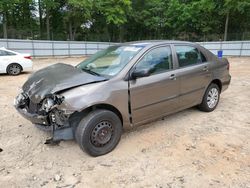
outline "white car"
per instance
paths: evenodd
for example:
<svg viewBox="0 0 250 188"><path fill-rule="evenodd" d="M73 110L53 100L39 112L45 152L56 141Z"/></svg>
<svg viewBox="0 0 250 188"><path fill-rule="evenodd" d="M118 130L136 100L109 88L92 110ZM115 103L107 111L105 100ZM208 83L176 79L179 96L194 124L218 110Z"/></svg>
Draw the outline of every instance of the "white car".
<svg viewBox="0 0 250 188"><path fill-rule="evenodd" d="M21 73L23 71L31 71L33 67L33 63L31 59L32 58L30 54L23 54L9 50L3 47L1 48L0 49L0 73L7 73L11 75L17 75Z"/></svg>

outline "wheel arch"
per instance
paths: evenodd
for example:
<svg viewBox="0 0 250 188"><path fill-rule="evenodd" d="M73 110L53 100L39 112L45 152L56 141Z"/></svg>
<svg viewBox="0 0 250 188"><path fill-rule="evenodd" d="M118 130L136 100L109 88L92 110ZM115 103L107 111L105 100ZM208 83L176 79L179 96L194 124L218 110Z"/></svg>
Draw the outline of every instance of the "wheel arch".
<svg viewBox="0 0 250 188"><path fill-rule="evenodd" d="M216 78L217 79L213 79L204 89L201 100L199 101L202 102L202 100L208 88L211 84L215 84L219 87L220 91L221 94L222 88L222 84L221 80Z"/></svg>
<svg viewBox="0 0 250 188"><path fill-rule="evenodd" d="M97 109L102 109L109 110L116 114L119 118L121 120L122 126L123 124L123 118L121 113L117 108L112 105L103 103L99 104L96 104L88 107L84 109L80 112L75 112L70 116L69 120L70 124L74 127L72 128L76 128L78 124L84 116L85 116L92 111L96 110Z"/></svg>
<svg viewBox="0 0 250 188"><path fill-rule="evenodd" d="M217 85L219 88L221 93L222 89L222 84L221 80L217 79L214 79L214 81L213 79L209 85L213 84L212 83Z"/></svg>

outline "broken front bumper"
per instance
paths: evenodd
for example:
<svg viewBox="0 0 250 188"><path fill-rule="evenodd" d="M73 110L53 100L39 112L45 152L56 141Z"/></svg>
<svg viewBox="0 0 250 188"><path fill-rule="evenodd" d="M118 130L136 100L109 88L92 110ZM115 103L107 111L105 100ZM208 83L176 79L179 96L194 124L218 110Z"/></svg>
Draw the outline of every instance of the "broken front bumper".
<svg viewBox="0 0 250 188"><path fill-rule="evenodd" d="M36 125L40 129L48 131L52 133L52 141L69 140L74 139L73 129L70 125L68 119L69 118L62 119L62 114L60 114L58 110L51 111L51 112L46 115L40 115L36 113L33 113L29 112L29 108L26 102L23 102L23 101L22 97L17 97L14 102L14 105L16 109L23 117L31 122Z"/></svg>
<svg viewBox="0 0 250 188"><path fill-rule="evenodd" d="M22 108L17 108L19 107L15 106L17 111L26 119L30 121L34 124L39 124L41 125L48 126L50 125L48 120L48 116L44 116L36 114L32 114L28 112L26 108L20 109Z"/></svg>

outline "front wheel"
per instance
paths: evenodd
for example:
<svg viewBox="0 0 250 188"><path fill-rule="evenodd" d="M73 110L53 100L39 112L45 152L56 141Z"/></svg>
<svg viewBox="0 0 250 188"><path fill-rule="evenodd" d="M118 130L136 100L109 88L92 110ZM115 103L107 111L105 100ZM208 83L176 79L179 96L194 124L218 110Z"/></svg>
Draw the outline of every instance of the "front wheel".
<svg viewBox="0 0 250 188"><path fill-rule="evenodd" d="M88 115L81 120L76 130L75 135L76 140L82 150L84 150L89 154L92 156L98 156L106 154L113 150L119 142L122 132L122 124L120 119L114 112L107 110L99 109L89 113Z"/></svg>
<svg viewBox="0 0 250 188"><path fill-rule="evenodd" d="M202 103L199 105L199 109L202 111L209 112L213 111L217 106L219 102L220 96L220 90L218 86L219 85L217 85L213 83L211 84L210 84L205 93L203 97Z"/></svg>

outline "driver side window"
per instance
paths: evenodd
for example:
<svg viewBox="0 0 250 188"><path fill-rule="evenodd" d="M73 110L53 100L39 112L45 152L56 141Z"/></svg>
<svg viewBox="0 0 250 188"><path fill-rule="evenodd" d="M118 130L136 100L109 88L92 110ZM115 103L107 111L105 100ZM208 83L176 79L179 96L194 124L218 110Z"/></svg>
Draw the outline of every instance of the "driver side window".
<svg viewBox="0 0 250 188"><path fill-rule="evenodd" d="M168 71L169 70L172 68L172 57L171 50L169 46L162 46L164 47L159 47L154 49L150 51L145 55L143 57L138 63L136 66L136 70L148 69L150 67L154 68L154 70L152 74L156 74Z"/></svg>

